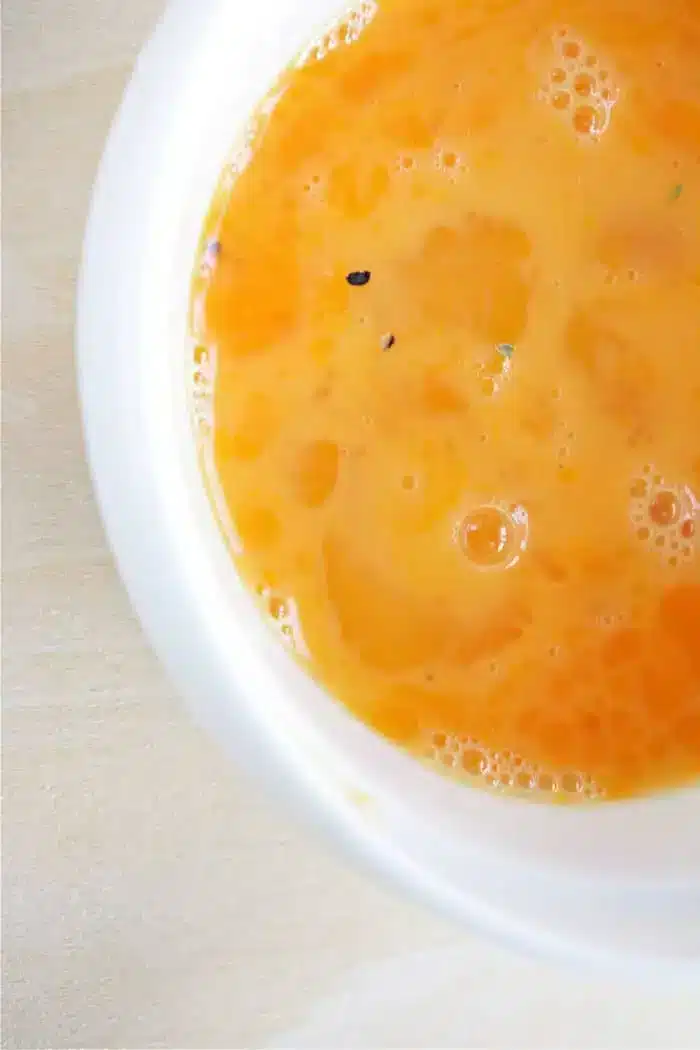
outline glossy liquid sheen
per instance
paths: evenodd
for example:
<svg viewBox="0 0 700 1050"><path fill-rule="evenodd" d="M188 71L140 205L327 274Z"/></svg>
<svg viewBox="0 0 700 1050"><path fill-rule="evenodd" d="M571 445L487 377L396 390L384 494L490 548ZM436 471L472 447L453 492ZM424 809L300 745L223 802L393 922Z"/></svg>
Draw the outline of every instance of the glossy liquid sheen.
<svg viewBox="0 0 700 1050"><path fill-rule="evenodd" d="M396 743L476 781L548 798L619 797L692 781L700 772L700 8L693 0L385 0L332 32L282 81L276 101L259 120L249 159L210 226L202 340L213 362L213 451L217 479L231 513L239 568L311 673L358 716Z"/></svg>

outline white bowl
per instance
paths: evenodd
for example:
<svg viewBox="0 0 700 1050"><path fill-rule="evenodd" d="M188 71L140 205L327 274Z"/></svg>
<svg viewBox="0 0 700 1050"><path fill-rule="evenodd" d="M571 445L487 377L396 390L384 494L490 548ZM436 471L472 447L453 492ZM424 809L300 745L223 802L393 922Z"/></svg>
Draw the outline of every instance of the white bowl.
<svg viewBox="0 0 700 1050"><path fill-rule="evenodd" d="M272 636L238 578L213 515L197 461L188 407L187 312L193 262L204 216L223 165L251 113L289 61L342 11L338 0L257 0L253 5L220 0L174 0L140 60L109 140L97 182L85 243L78 312L78 359L87 444L97 492L113 548L134 604L163 662L203 719L237 757L319 819L353 851L448 914L531 948L601 963L700 973L700 791L677 792L665 797L574 809L532 804L461 787L426 770L370 732L312 683Z"/></svg>

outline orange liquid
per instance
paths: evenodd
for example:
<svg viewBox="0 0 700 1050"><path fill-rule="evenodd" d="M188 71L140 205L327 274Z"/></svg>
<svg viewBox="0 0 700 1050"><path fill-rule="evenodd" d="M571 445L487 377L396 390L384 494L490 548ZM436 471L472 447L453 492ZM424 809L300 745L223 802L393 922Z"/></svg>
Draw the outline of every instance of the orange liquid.
<svg viewBox="0 0 700 1050"><path fill-rule="evenodd" d="M272 114L260 119L251 158L226 200L205 300L205 342L215 354L213 441L216 473L234 524L239 566L314 676L359 717L400 745L481 781L531 792L616 797L688 782L700 774L700 7L691 0L384 0L361 33L339 28L337 46L286 75Z"/></svg>

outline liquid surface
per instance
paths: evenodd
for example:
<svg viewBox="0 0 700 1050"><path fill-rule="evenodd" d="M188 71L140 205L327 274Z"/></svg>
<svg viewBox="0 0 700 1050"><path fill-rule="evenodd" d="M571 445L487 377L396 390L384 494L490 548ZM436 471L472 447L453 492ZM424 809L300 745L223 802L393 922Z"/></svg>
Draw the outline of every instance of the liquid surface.
<svg viewBox="0 0 700 1050"><path fill-rule="evenodd" d="M401 746L484 783L553 797L617 797L689 782L700 774L700 8L694 0L386 0L330 34L282 83L275 103L259 121L250 157L208 230L202 340L213 372L213 449L217 479L231 514L240 570L313 675L357 715Z"/></svg>

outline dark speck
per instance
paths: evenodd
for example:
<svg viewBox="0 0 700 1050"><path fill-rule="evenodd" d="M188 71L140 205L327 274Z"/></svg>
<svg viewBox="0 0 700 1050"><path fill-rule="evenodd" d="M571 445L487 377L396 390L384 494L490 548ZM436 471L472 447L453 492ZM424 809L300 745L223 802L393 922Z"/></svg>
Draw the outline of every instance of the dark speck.
<svg viewBox="0 0 700 1050"><path fill-rule="evenodd" d="M365 285L370 282L371 275L370 271L353 271L347 275L347 282L352 286L357 287Z"/></svg>
<svg viewBox="0 0 700 1050"><path fill-rule="evenodd" d="M395 336L390 333L382 336L381 344L382 350L387 351L391 349L394 345L396 341Z"/></svg>

